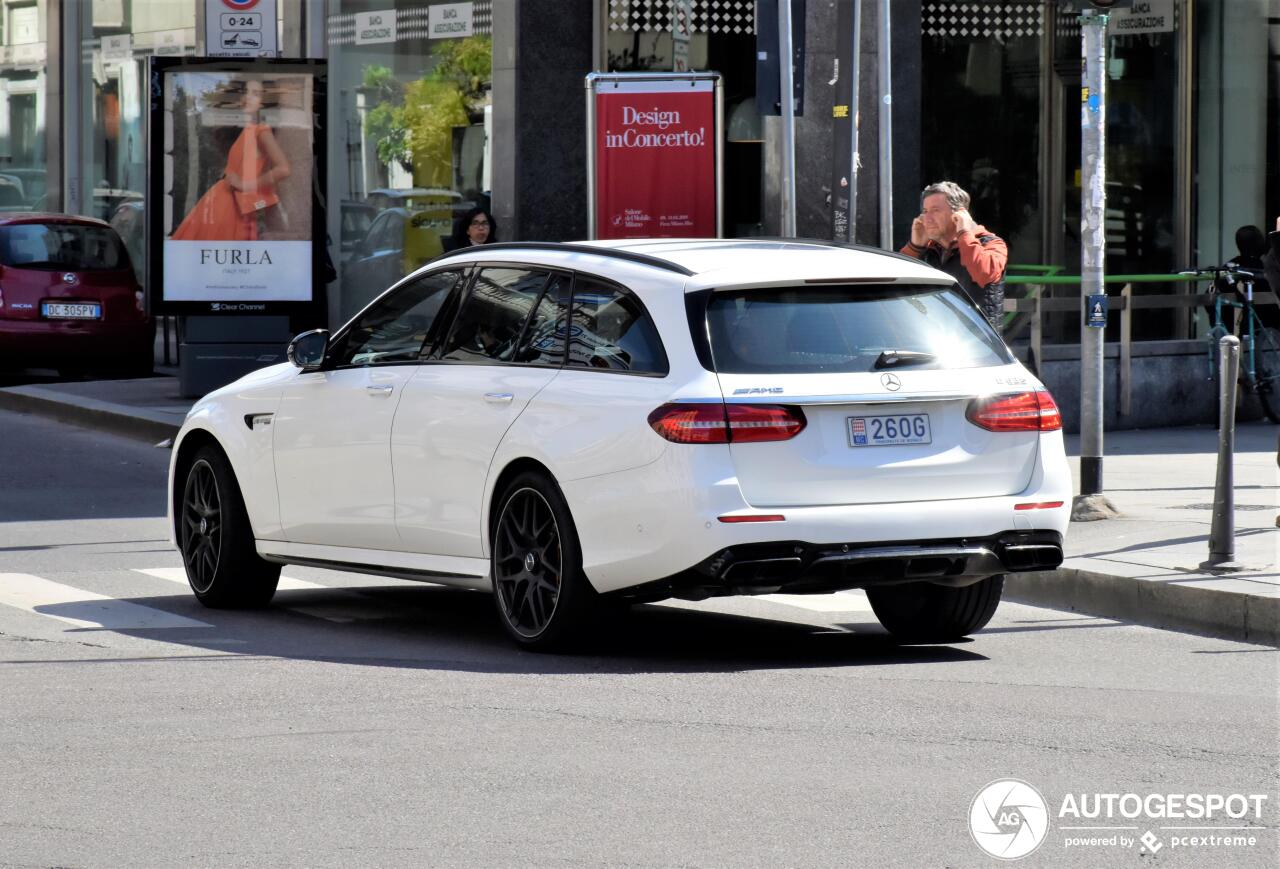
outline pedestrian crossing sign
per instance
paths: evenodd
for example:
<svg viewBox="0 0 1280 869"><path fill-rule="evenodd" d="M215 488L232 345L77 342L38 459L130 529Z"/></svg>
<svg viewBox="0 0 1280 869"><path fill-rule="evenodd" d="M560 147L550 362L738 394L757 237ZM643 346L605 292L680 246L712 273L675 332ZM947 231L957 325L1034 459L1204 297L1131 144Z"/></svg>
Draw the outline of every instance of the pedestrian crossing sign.
<svg viewBox="0 0 1280 869"><path fill-rule="evenodd" d="M1108 307L1106 294L1092 294L1087 296L1086 316L1085 320L1087 326L1095 328L1106 328Z"/></svg>

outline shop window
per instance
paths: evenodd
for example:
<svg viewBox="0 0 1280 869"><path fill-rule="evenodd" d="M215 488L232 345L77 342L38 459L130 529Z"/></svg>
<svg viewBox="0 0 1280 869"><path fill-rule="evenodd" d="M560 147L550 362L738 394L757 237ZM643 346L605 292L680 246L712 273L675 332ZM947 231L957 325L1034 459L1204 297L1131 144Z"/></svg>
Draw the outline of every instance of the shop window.
<svg viewBox="0 0 1280 869"><path fill-rule="evenodd" d="M80 77L81 109L79 125L81 164L74 172L80 180L80 212L109 222L124 242L139 282L145 282L145 203L147 112L145 87L148 59L152 55L195 55L196 0L83 0Z"/></svg>
<svg viewBox="0 0 1280 869"><path fill-rule="evenodd" d="M489 131L492 52L490 32L491 2L465 3L443 28L439 4L372 8L368 2L334 0L328 22L331 130L329 187L331 254L339 268L339 284L331 289L331 316L340 319L359 309L377 293L450 247L457 221L473 208L489 209ZM397 219L378 219L390 211Z"/></svg>

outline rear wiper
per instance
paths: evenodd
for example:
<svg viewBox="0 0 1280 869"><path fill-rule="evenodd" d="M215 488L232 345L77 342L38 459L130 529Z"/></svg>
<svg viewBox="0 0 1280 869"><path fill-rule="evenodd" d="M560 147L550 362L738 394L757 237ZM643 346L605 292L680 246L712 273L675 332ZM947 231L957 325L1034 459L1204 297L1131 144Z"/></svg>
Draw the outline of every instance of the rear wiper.
<svg viewBox="0 0 1280 869"><path fill-rule="evenodd" d="M877 370L887 368L928 363L936 359L935 354L916 351L891 349L882 351L873 366Z"/></svg>

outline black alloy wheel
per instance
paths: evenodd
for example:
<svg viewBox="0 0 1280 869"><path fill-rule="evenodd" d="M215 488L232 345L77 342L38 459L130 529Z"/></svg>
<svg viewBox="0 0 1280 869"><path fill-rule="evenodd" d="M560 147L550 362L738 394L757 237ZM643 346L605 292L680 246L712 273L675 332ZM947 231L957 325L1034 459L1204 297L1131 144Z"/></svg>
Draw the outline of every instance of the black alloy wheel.
<svg viewBox="0 0 1280 869"><path fill-rule="evenodd" d="M495 506L496 519L491 524L490 552L495 605L503 627L519 647L535 651L565 650L587 637L591 628L610 615L610 607L583 573L581 551L576 527L567 503L557 484L544 473L531 471L520 474L510 482Z"/></svg>
<svg viewBox="0 0 1280 869"><path fill-rule="evenodd" d="M494 583L499 606L511 631L526 639L533 639L544 633L554 618L560 599L564 570L564 555L559 527L551 506L543 495L533 488L525 487L512 492L507 498L496 527L493 554Z"/></svg>
<svg viewBox="0 0 1280 869"><path fill-rule="evenodd" d="M206 606L217 608L257 607L267 604L273 597L279 581L280 566L266 561L257 554L255 538L241 492L229 461L218 447L209 444L196 451L187 467L180 501L174 504L178 541L189 583L198 600Z"/></svg>
<svg viewBox="0 0 1280 869"><path fill-rule="evenodd" d="M214 582L222 551L222 502L213 468L206 459L201 458L194 462L189 471L183 494L180 545L189 580L194 590L199 594L208 593Z"/></svg>

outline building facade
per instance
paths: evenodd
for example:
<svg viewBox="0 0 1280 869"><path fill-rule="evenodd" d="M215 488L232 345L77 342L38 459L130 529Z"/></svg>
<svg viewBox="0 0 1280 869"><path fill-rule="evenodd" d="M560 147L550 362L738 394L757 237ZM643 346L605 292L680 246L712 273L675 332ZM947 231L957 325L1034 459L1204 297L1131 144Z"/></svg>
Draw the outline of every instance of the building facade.
<svg viewBox="0 0 1280 869"><path fill-rule="evenodd" d="M502 239L573 239L586 232L585 73L672 68L670 0L478 0L463 4L421 0L277 0L279 45L287 56L328 58L328 241L338 278L329 286L328 321L336 326L390 282L440 251L454 215L472 204L492 208ZM949 177L971 190L975 218L1009 240L1012 262L1079 273L1080 23L1055 0L796 0L805 34L803 115L796 121L798 235L831 238L836 82L839 76L838 36L852 2L861 2L860 172L855 237L870 244L880 239L880 10L891 8L893 239L904 240L924 183ZM1139 0L1134 11L1112 15L1108 54L1108 272L1162 274L1230 258L1236 229L1249 223L1270 230L1280 214L1280 0ZM0 0L0 207L63 210L112 220L142 263L147 120L144 108L148 56L201 54L206 0ZM729 237L779 234L782 120L757 108L756 0L695 0L690 66L722 72L725 90L725 232ZM1195 338L1197 322L1170 310L1145 317L1139 338ZM1078 318L1059 315L1045 327L1049 339L1069 343L1078 337Z"/></svg>

